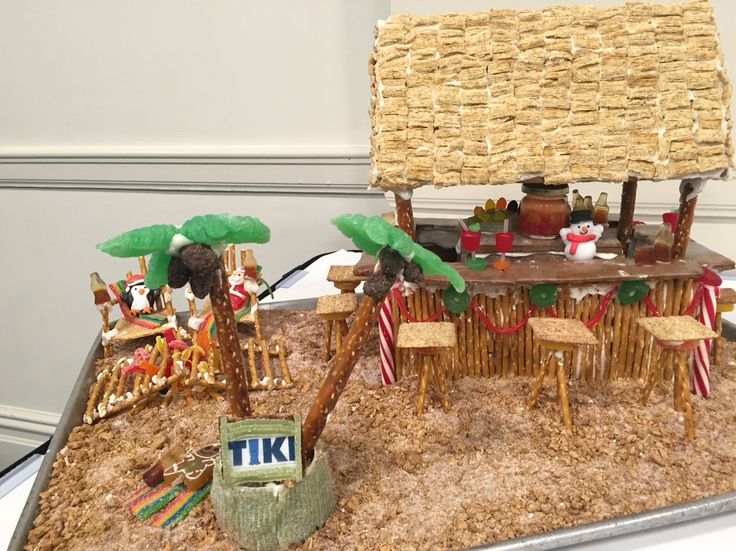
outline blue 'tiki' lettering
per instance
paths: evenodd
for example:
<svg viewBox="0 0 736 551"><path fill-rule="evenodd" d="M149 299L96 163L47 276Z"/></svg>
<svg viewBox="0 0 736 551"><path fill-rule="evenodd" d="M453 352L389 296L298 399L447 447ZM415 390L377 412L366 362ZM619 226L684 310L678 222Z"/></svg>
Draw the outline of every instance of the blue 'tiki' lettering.
<svg viewBox="0 0 736 551"><path fill-rule="evenodd" d="M248 457L248 465L255 466L265 464L295 461L295 436L270 437L254 438L242 440L236 440L228 442L228 448L232 453L232 466L239 467L243 466L244 460L244 451L247 447ZM283 447L286 441L288 457L284 454ZM260 452L262 448L262 455Z"/></svg>
<svg viewBox="0 0 736 551"><path fill-rule="evenodd" d="M263 438L263 455L264 463L270 463L274 461L279 462L287 462L286 458L280 449L287 437L277 437L272 439L268 438Z"/></svg>
<svg viewBox="0 0 736 551"><path fill-rule="evenodd" d="M249 447L249 454L250 458L249 465L257 465L260 463L259 454L259 439L251 439Z"/></svg>
<svg viewBox="0 0 736 551"><path fill-rule="evenodd" d="M241 466L243 462L243 449L247 447L247 440L236 440L228 442L228 449L232 451L232 460L233 466ZM251 457L252 459L252 452Z"/></svg>

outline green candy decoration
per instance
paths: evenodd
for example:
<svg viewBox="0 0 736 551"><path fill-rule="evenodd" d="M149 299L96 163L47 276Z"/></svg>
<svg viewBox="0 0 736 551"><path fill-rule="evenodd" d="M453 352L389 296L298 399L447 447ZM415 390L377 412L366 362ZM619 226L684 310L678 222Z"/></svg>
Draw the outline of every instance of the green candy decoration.
<svg viewBox="0 0 736 551"><path fill-rule="evenodd" d="M626 281L622 283L617 290L616 297L621 304L627 305L636 303L643 299L649 292L649 286L643 281L638 280L634 281Z"/></svg>
<svg viewBox="0 0 736 551"><path fill-rule="evenodd" d="M456 291L461 292L465 290L465 282L456 270L441 260L437 255L414 242L406 233L390 224L377 215L369 217L359 214L344 214L333 219L332 223L360 249L366 253L375 256L382 247L386 246L394 250L402 256L417 263L425 274L434 274L445 275Z"/></svg>
<svg viewBox="0 0 736 551"><path fill-rule="evenodd" d="M557 303L558 293L557 288L551 284L535 284L529 290L529 295L532 303L538 308L546 308L552 306Z"/></svg>
<svg viewBox="0 0 736 551"><path fill-rule="evenodd" d="M453 287L449 286L443 291L443 302L446 309L452 313L459 314L465 311L469 305L469 294L465 289L461 292L456 291Z"/></svg>

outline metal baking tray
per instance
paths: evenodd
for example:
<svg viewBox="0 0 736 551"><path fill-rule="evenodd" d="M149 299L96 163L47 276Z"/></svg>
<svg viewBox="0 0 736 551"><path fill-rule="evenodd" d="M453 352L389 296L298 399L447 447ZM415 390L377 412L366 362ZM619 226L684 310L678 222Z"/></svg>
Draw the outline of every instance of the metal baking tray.
<svg viewBox="0 0 736 551"><path fill-rule="evenodd" d="M523 537L474 548L498 551L554 549L673 525L684 522L736 511L736 491L703 499L629 515ZM39 496L47 487L53 463L58 452L64 447L73 428L80 425L86 404L89 387L94 380L94 363L103 353L99 334L92 344L90 352L84 362L60 419L8 547L9 551L22 551L38 511ZM299 300L260 304L261 309L312 309L316 299ZM723 336L730 340L736 340L736 325L723 321Z"/></svg>

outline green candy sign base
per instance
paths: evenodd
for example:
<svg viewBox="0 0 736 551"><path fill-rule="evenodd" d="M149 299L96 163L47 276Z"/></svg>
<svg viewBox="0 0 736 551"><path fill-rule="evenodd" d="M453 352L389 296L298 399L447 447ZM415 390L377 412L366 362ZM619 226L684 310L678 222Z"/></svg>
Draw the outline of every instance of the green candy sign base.
<svg viewBox="0 0 736 551"><path fill-rule="evenodd" d="M226 484L223 478L220 460L215 464L211 493L213 508L220 528L242 548L251 551L267 551L286 548L292 544L302 542L325 523L334 510L336 503L331 475L326 454L319 446L313 460L302 479L289 488L284 485L235 486Z"/></svg>

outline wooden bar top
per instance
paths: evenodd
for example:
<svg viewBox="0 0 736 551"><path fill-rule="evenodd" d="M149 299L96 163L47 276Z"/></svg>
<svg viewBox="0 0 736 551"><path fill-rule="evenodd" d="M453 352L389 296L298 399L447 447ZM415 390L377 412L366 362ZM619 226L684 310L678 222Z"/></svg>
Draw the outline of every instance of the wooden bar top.
<svg viewBox="0 0 736 551"><path fill-rule="evenodd" d="M566 260L562 255L538 254L517 258L508 257L510 268L503 273L490 267L490 262L499 257L493 254L489 259L489 267L482 271L474 271L459 263L450 263L470 286L503 286L530 285L538 283L571 284L613 283L630 280L659 280L693 278L699 277L702 273L702 266L705 265L717 271L734 269L733 261L698 244L691 241L686 258L668 263L660 263L650 266L637 266L633 259L627 259L620 255L611 260L596 259L584 262ZM373 272L374 258L364 254L354 269L355 275L368 276ZM446 287L447 281L444 276L429 275L424 278L427 285L442 288Z"/></svg>

